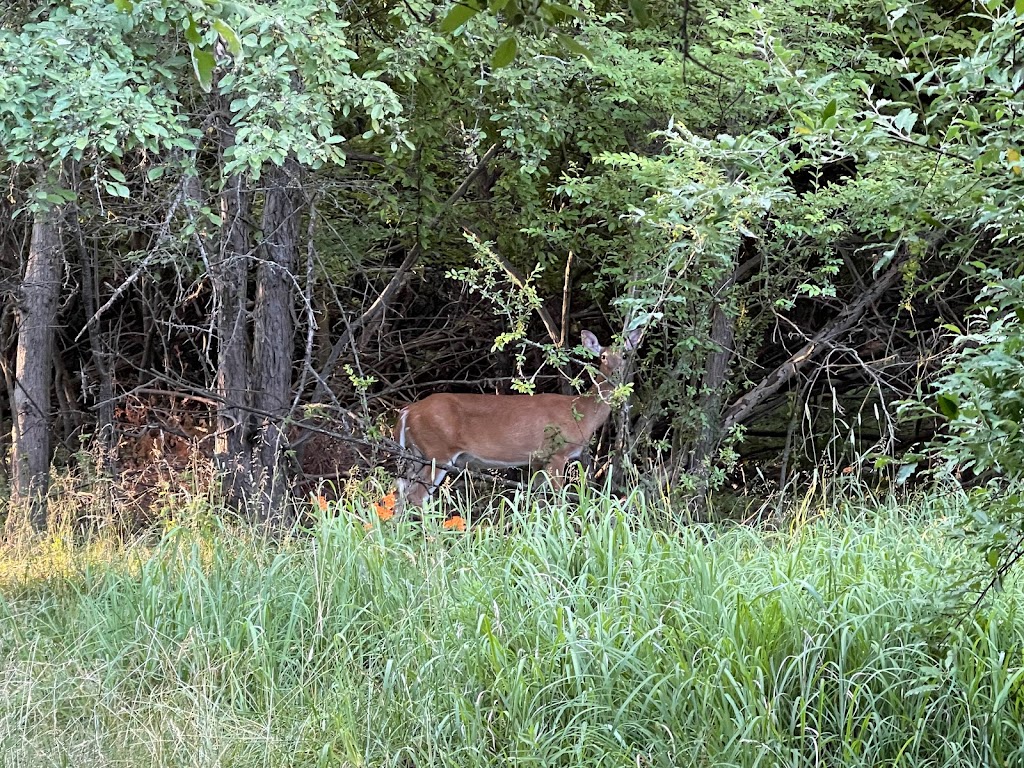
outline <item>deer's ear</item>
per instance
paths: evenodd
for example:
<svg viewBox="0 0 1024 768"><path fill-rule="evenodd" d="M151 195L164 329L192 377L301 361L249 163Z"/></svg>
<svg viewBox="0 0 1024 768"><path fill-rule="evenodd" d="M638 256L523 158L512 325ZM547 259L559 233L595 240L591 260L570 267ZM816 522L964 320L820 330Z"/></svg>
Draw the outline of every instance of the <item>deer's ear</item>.
<svg viewBox="0 0 1024 768"><path fill-rule="evenodd" d="M624 341L624 346L627 351L634 350L639 344L641 339L643 328L636 328L627 334Z"/></svg>
<svg viewBox="0 0 1024 768"><path fill-rule="evenodd" d="M597 356L601 355L602 348L596 336L588 330L583 330L581 334L582 343L585 348L594 355Z"/></svg>

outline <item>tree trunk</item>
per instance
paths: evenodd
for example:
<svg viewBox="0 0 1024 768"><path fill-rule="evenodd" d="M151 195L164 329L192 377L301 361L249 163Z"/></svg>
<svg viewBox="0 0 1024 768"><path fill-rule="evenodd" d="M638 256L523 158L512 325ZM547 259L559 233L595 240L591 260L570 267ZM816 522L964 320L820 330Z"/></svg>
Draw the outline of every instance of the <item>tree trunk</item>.
<svg viewBox="0 0 1024 768"><path fill-rule="evenodd" d="M266 178L268 186L265 199L262 224L263 236L262 256L257 274L254 338L254 410L259 423L257 442L257 485L260 496L260 513L263 523L281 519L286 487L286 477L282 467L283 449L286 443L284 423L291 406L294 347L293 301L301 208L301 192L298 163L289 158L281 169L271 169Z"/></svg>
<svg viewBox="0 0 1024 768"><path fill-rule="evenodd" d="M252 251L249 223L251 204L251 194L241 176L236 175L227 179L221 194L221 238L219 250L210 263L213 291L215 324L217 339L217 367L215 389L219 403L217 411L214 450L214 461L222 474L223 490L227 503L234 508L241 508L250 497L252 490L248 351L247 320L247 284Z"/></svg>
<svg viewBox="0 0 1024 768"><path fill-rule="evenodd" d="M15 421L13 427L13 493L15 502L28 505L32 526L38 531L45 529L47 521L45 498L48 488L51 457L49 424L52 382L52 355L55 325L62 271L62 246L60 232L60 212L52 207L35 213L28 260L17 303L17 342L14 399Z"/></svg>
<svg viewBox="0 0 1024 768"><path fill-rule="evenodd" d="M726 431L723 414L725 394L729 371L734 355L735 331L735 317L724 308L728 298L736 286L758 270L762 260L753 247L753 241L744 238L737 254L738 264L732 272L719 278L714 290L715 301L711 318L710 340L716 348L708 357L702 377L698 407L701 418L701 430L688 452L685 472L693 479L694 493L689 505L690 518L696 522L704 521L707 510L707 497L711 464ZM674 479L678 468L673 468Z"/></svg>
<svg viewBox="0 0 1024 768"><path fill-rule="evenodd" d="M731 361L734 353L735 317L723 308L724 293L734 278L731 274L720 281L715 290L716 300L712 313L710 339L716 349L708 356L702 380L698 407L701 418L701 429L688 458L687 473L694 479L694 493L690 505L691 518L695 522L703 522L706 516L708 482L711 461L721 442L723 394Z"/></svg>
<svg viewBox="0 0 1024 768"><path fill-rule="evenodd" d="M113 381L110 360L109 345L104 344L101 321L98 319L87 327L87 333L96 381L96 404L94 408L96 417L96 435L103 452L102 458L104 469L109 470L114 447L113 422L114 418ZM80 223L81 217L75 209L74 233L78 248L82 280L81 290L84 310L87 318L93 318L101 304L99 266L96 251L88 247Z"/></svg>

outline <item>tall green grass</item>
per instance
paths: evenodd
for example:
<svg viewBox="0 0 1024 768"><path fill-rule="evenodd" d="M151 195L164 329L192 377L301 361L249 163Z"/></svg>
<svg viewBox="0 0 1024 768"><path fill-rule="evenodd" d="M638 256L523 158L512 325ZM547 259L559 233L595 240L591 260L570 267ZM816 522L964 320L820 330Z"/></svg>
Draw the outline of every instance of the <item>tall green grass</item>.
<svg viewBox="0 0 1024 768"><path fill-rule="evenodd" d="M650 525L652 514L636 496L623 504L591 499L580 511L511 502L501 517L463 533L442 530L437 521L375 523L370 531L344 509L331 509L307 531L284 540L266 541L250 530L209 523L175 526L153 542L128 545L114 558L90 557L87 548L57 573L7 579L0 596L0 759L9 766L505 766L1011 766L1024 764L1024 620L1018 614L1021 590L1013 583L960 626L945 613L948 584L966 556L948 539L939 502L846 509L790 532Z"/></svg>

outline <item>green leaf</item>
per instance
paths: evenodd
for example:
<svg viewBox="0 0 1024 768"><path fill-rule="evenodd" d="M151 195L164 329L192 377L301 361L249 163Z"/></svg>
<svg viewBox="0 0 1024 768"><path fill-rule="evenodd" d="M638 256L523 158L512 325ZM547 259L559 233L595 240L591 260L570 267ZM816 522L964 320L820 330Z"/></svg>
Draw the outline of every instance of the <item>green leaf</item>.
<svg viewBox="0 0 1024 768"><path fill-rule="evenodd" d="M629 6L634 16L641 26L645 26L649 23L650 18L645 0L629 0Z"/></svg>
<svg viewBox="0 0 1024 768"><path fill-rule="evenodd" d="M955 397L947 394L939 394L937 398L938 409L946 418L951 420L956 418L959 413L959 406Z"/></svg>
<svg viewBox="0 0 1024 768"><path fill-rule="evenodd" d="M113 0L115 6L120 12L127 13L132 13L134 6L132 0Z"/></svg>
<svg viewBox="0 0 1024 768"><path fill-rule="evenodd" d="M130 198L130 192L127 186L114 182L105 182L103 184L106 192L112 196L123 198Z"/></svg>
<svg viewBox="0 0 1024 768"><path fill-rule="evenodd" d="M448 33L453 32L467 22L467 21L480 12L480 8L459 1L449 12L441 24L441 31Z"/></svg>
<svg viewBox="0 0 1024 768"><path fill-rule="evenodd" d="M570 51L593 62L593 57L591 51L580 43L573 37L566 34L560 33L556 36L563 46Z"/></svg>
<svg viewBox="0 0 1024 768"><path fill-rule="evenodd" d="M909 108L905 108L897 115L894 121L894 125L902 134L909 134L913 128L917 121L918 116L914 111Z"/></svg>
<svg viewBox="0 0 1024 768"><path fill-rule="evenodd" d="M975 159L974 166L976 171L980 172L988 165L999 159L1000 154L1000 150L996 148L985 151L980 157Z"/></svg>
<svg viewBox="0 0 1024 768"><path fill-rule="evenodd" d="M193 18L189 15L187 18L187 23L184 28L184 32L186 40L191 46L198 46L202 43L202 38L200 34Z"/></svg>
<svg viewBox="0 0 1024 768"><path fill-rule="evenodd" d="M996 568L999 566L1000 556L1000 549L993 548L987 552L986 559L991 568Z"/></svg>
<svg viewBox="0 0 1024 768"><path fill-rule="evenodd" d="M491 58L491 64L493 68L500 68L509 65L515 57L517 49L517 42L515 37L511 36L502 41L495 50Z"/></svg>
<svg viewBox="0 0 1024 768"><path fill-rule="evenodd" d="M917 469L917 462L901 466L897 474L896 481L897 485L903 485L911 475L915 473Z"/></svg>
<svg viewBox="0 0 1024 768"><path fill-rule="evenodd" d="M565 4L557 2L548 2L543 4L548 8L564 16L579 19L586 19L585 14Z"/></svg>
<svg viewBox="0 0 1024 768"><path fill-rule="evenodd" d="M825 107L822 112L822 121L827 121L830 117L834 116L837 110L837 103L835 99L832 99Z"/></svg>
<svg viewBox="0 0 1024 768"><path fill-rule="evenodd" d="M221 19L216 19L213 23L214 28L224 41L227 46L229 51L234 58L239 59L243 58L243 51L240 39L235 31L225 22Z"/></svg>
<svg viewBox="0 0 1024 768"><path fill-rule="evenodd" d="M212 76L216 63L214 56L209 52L198 47L190 44L190 49L192 56L193 68L200 86L204 92L210 92L212 85Z"/></svg>
<svg viewBox="0 0 1024 768"><path fill-rule="evenodd" d="M115 168L107 168L107 174L111 177L117 181L122 182L126 182L126 178L124 174L119 169Z"/></svg>
<svg viewBox="0 0 1024 768"><path fill-rule="evenodd" d="M1024 16L1024 0L1015 0L1014 8L1017 16L1020 17Z"/></svg>

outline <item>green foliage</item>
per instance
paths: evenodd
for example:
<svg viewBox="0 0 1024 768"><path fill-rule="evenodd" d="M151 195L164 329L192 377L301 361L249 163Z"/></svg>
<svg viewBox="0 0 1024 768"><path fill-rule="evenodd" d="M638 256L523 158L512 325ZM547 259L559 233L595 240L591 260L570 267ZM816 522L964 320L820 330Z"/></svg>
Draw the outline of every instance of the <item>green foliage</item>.
<svg viewBox="0 0 1024 768"><path fill-rule="evenodd" d="M54 10L45 20L25 24L21 31L0 33L0 52L5 70L0 82L0 128L9 139L4 145L5 159L18 165L42 158L57 165L65 159L84 160L96 153L118 159L137 149L157 154L176 149L195 150L203 134L191 123L182 76L191 67L203 90L212 89L215 68L221 73L215 85L228 98L236 129L235 145L224 168L226 175L243 168L258 176L265 161L280 164L289 153L313 170L326 162L344 163L341 145L349 136L336 130L336 123L352 128L346 118L365 115L369 123L360 131L365 138L388 131L396 142L408 143L401 137L399 100L373 69L353 71L351 64L359 56L345 44L347 23L335 3L292 0L265 8L258 4L234 4L220 16L199 14L207 4L148 0L120 8L108 2L83 0ZM183 26L188 58L176 49L173 31ZM215 61L216 41L223 41L230 57ZM124 197L128 188L113 186L112 193Z"/></svg>
<svg viewBox="0 0 1024 768"><path fill-rule="evenodd" d="M247 58L219 79L218 90L230 99L232 122L236 127L235 140L224 169L226 175L246 170L257 178L265 162L280 164L291 154L305 167L316 170L326 163L344 164L344 152L341 146L356 114L369 119L361 135L366 139L386 131L402 143L399 115L403 109L395 93L379 79L379 70L354 71L351 64L360 57L345 43L348 24L334 2L314 3L304 0L293 0L264 9L257 5L237 26Z"/></svg>
<svg viewBox="0 0 1024 768"><path fill-rule="evenodd" d="M984 552L990 572L967 581L974 590L984 589L985 581L999 581L1024 552L1024 499L1020 492L1024 478L1024 327L1021 322L1024 315L1024 279L1003 277L997 270L983 272L987 285L979 297L978 315L970 320L976 331L956 336L956 353L945 363L943 376L935 383L935 416L945 424L942 434L932 445L927 455L938 465L934 471L940 474L964 474L975 479L970 504L960 522L971 544Z"/></svg>
<svg viewBox="0 0 1024 768"><path fill-rule="evenodd" d="M527 352L530 347L539 347L544 352L544 365L564 372L570 359L566 348L548 344L538 344L527 337L527 328L534 314L543 308L543 303L537 291L535 281L542 268L538 265L530 276L523 278L508 273L506 265L495 256L492 243L482 243L474 237L466 236L474 248L476 266L449 270L445 276L463 283L466 287L488 301L493 312L504 318L503 325L507 330L496 337L491 350L503 350L513 345L517 376L510 386L520 394L533 394L536 390L536 380L543 370L526 371ZM576 377L571 383L579 390L584 389L584 378ZM587 355L581 355L581 359L590 362ZM577 346L575 352L580 353L583 347Z"/></svg>
<svg viewBox="0 0 1024 768"><path fill-rule="evenodd" d="M667 152L652 160L633 154L605 154L601 159L624 178L640 179L656 191L632 207L632 223L650 237L651 250L633 248L617 261L604 263L600 273L610 284L628 284L630 292L616 301L627 316L657 317L663 342L649 336L649 343L671 361L671 376L653 376L642 382L641 398L646 408L657 409L670 419L677 439L697 433L708 416L697 408L704 362L717 347L710 338L712 309L717 303L734 316L742 311L739 294L722 288L737 266L744 240L762 237L772 207L789 196L780 180L782 164L775 165L775 174L748 175L736 169L736 156L761 155L765 166L769 166L768 151L755 140L720 135L714 140L703 139L683 127L674 127L662 134Z"/></svg>
<svg viewBox="0 0 1024 768"><path fill-rule="evenodd" d="M193 149L200 133L191 127L177 93L175 71L183 62L140 34L138 17L120 12L112 3L95 1L55 7L44 19L26 24L19 31L0 29L0 131L5 137L0 158L8 163L27 164L41 159L57 168L66 158L78 161L97 156L119 159L134 149L155 152ZM113 179L112 193L126 197L127 190Z"/></svg>
<svg viewBox="0 0 1024 768"><path fill-rule="evenodd" d="M1020 322L1024 311L1024 282L1021 278L1003 279L999 273L989 271L988 285L979 296L979 314L970 322L979 330L956 337L957 353L947 361L944 376L935 383L937 407L946 420L945 437L938 449L947 471L967 471L979 477L997 476L1013 480L1024 479L1024 329Z"/></svg>
<svg viewBox="0 0 1024 768"><path fill-rule="evenodd" d="M482 13L491 15L511 32L495 49L491 56L491 66L497 68L508 66L516 56L518 45L517 29L524 28L534 36L542 37L551 34L564 49L579 56L590 58L590 51L570 35L556 30L570 23L588 18L586 13L567 4L550 0L534 0L525 3L518 0L457 0L451 6L441 23L440 28L444 33L466 32L465 28L472 19ZM631 0L629 5L638 19L646 20L646 6L644 0ZM589 10L589 4L582 4Z"/></svg>
<svg viewBox="0 0 1024 768"><path fill-rule="evenodd" d="M890 41L906 54L886 71L887 80L877 88L861 81L864 108L858 112L836 111L841 120L834 130L813 129L816 136L844 143L877 169L875 183L888 179L888 184L869 189L881 204L866 218L862 206L857 209L858 218L891 244L883 253L883 265L900 247L913 254L915 272L934 260L937 240L949 264L981 288L977 314L969 320L969 332L957 333L953 354L947 359L928 405L908 408L907 415L934 417L944 428L927 453L939 474L955 474L975 483L971 505L960 521L971 542L983 550L997 579L1020 557L1024 521L1018 490L1021 478L1022 352L1019 310L1023 293L1019 276L1022 199L1019 132L1012 95L1024 84L1024 73L1015 61L1020 14L995 7L949 21L938 20L925 5L908 5L889 8ZM925 38L913 31L930 24L938 32ZM900 475L904 480L917 466L910 463ZM948 272L936 278L939 285L948 279Z"/></svg>

